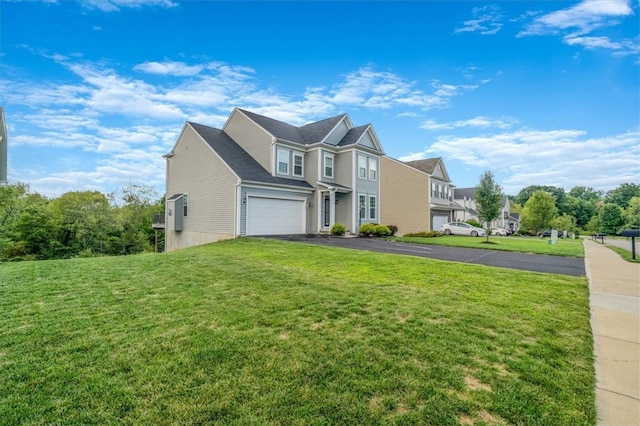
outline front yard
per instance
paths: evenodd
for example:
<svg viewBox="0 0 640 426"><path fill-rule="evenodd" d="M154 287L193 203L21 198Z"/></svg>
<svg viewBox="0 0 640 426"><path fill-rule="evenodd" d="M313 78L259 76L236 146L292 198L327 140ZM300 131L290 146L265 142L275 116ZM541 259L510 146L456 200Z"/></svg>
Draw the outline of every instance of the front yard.
<svg viewBox="0 0 640 426"><path fill-rule="evenodd" d="M415 243L439 245L497 250L552 255L579 257L584 257L584 251L582 239L558 239L556 244L549 244L549 238L514 236L489 236L489 243L486 242L486 237L470 237L449 235L451 236L444 236L424 238L408 237L392 237L394 240Z"/></svg>
<svg viewBox="0 0 640 426"><path fill-rule="evenodd" d="M195 424L210 423L250 425L382 424L468 425L472 424L595 425L594 371L587 279L510 270L412 257L363 252L262 239L243 238L165 254L0 264L0 418L4 424Z"/></svg>

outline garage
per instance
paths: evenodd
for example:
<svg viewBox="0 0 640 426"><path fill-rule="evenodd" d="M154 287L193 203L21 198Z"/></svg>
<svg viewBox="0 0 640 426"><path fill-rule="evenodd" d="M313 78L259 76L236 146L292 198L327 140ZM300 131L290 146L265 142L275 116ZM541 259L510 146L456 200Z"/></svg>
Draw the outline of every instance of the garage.
<svg viewBox="0 0 640 426"><path fill-rule="evenodd" d="M433 231L439 231L441 226L442 225L449 222L448 216L444 215L433 215L432 220L433 227L432 228Z"/></svg>
<svg viewBox="0 0 640 426"><path fill-rule="evenodd" d="M247 199L246 235L267 235L300 234L305 233L305 200L250 196Z"/></svg>

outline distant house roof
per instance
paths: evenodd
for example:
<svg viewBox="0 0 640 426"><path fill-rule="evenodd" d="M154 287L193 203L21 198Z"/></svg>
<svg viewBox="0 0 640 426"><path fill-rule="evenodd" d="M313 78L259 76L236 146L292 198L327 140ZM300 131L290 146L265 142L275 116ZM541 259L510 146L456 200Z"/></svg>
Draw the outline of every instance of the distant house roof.
<svg viewBox="0 0 640 426"><path fill-rule="evenodd" d="M436 158L426 159L410 161L404 163L416 169L424 172L431 175L434 172L437 165L441 160L441 157Z"/></svg>
<svg viewBox="0 0 640 426"><path fill-rule="evenodd" d="M304 188L313 188L308 182L301 180L282 178L274 176L266 170L250 155L222 130L191 122L188 123L225 162L234 172L238 177L244 181L293 186Z"/></svg>
<svg viewBox="0 0 640 426"><path fill-rule="evenodd" d="M476 188L474 187L472 188L455 188L454 193L454 199L475 199L475 194Z"/></svg>

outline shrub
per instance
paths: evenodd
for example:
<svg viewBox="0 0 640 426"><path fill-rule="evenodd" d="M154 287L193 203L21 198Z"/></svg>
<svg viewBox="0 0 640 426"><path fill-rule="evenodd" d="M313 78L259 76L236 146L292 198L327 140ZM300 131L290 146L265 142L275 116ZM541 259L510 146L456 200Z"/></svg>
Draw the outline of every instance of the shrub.
<svg viewBox="0 0 640 426"><path fill-rule="evenodd" d="M392 231L387 226L378 224L374 226L374 235L380 237L388 236L392 235Z"/></svg>
<svg viewBox="0 0 640 426"><path fill-rule="evenodd" d="M440 232L436 231L427 231L429 232L424 231L420 231L416 233L408 233L403 235L403 237L410 237L429 238L438 237L442 235Z"/></svg>
<svg viewBox="0 0 640 426"><path fill-rule="evenodd" d="M366 223L362 225L361 225L358 230L359 235L363 237L369 237L375 234L375 225L370 223Z"/></svg>
<svg viewBox="0 0 640 426"><path fill-rule="evenodd" d="M330 233L332 235L340 235L340 236L345 234L346 230L345 226L339 223L335 223L331 228Z"/></svg>
<svg viewBox="0 0 640 426"><path fill-rule="evenodd" d="M358 230L359 235L365 237L372 237L370 236L382 237L391 235L391 231L387 226L383 225L367 223L360 226Z"/></svg>
<svg viewBox="0 0 640 426"><path fill-rule="evenodd" d="M394 225L387 225L387 228L390 230L391 234L389 235L393 236L397 233L398 229L398 227Z"/></svg>

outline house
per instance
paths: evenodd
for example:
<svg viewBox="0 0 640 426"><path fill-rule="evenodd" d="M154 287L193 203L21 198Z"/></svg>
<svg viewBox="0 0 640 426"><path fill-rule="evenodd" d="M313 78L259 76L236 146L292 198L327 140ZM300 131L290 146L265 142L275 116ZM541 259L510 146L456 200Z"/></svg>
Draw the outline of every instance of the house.
<svg viewBox="0 0 640 426"><path fill-rule="evenodd" d="M401 235L423 231L439 230L441 225L454 220L456 209L462 208L453 202L454 187L444 165L442 158L435 158L404 162L385 156L381 158L381 223L385 225L394 225L398 227L397 235Z"/></svg>
<svg viewBox="0 0 640 426"><path fill-rule="evenodd" d="M299 127L242 109L234 108L221 130L191 122L185 124L172 150L166 156L166 178L165 247L167 251L242 236L313 233L329 232L334 223L342 224L354 234L362 223L379 223L380 190L379 185L380 159L384 152L371 124L355 127L346 113Z"/></svg>
<svg viewBox="0 0 640 426"><path fill-rule="evenodd" d="M476 187L471 188L456 188L454 194L454 201L462 208L456 212L455 220L464 222L470 220L480 221L478 215L477 207L475 199L475 195ZM520 227L519 213L511 213L509 200L506 196L501 199L502 207L500 216L488 226L498 228L509 229L515 233Z"/></svg>

